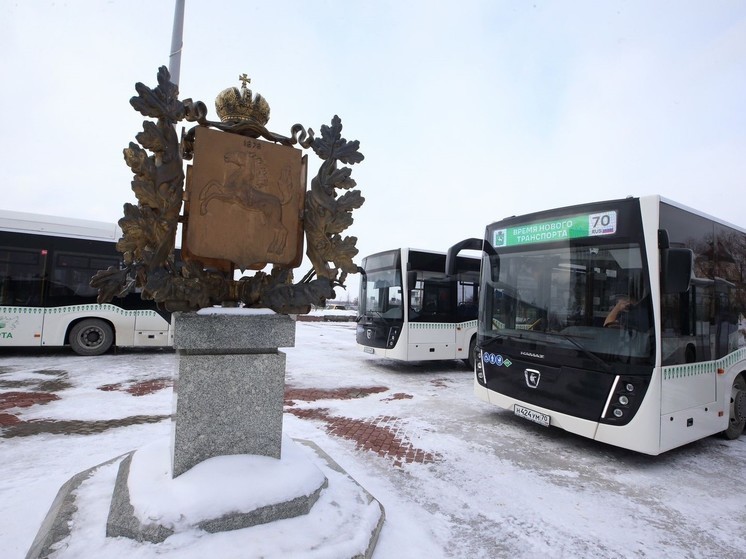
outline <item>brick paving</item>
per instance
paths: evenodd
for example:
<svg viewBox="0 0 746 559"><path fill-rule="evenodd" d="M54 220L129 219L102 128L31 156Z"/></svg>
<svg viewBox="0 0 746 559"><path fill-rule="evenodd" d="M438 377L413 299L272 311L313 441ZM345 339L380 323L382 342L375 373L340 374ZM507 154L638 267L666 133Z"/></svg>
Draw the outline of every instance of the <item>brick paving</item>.
<svg viewBox="0 0 746 559"><path fill-rule="evenodd" d="M39 434L85 435L98 434L110 429L134 425L156 423L170 418L170 415L138 415L119 419L105 420L37 420L21 421L2 430L0 437L5 438L31 436Z"/></svg>
<svg viewBox="0 0 746 559"><path fill-rule="evenodd" d="M373 394L388 391L389 389L383 386L369 387L352 387L336 389L298 388L290 386L286 386L285 391L285 405L293 406L295 400L299 400L309 402L328 399L341 400L351 399L364 397Z"/></svg>
<svg viewBox="0 0 746 559"><path fill-rule="evenodd" d="M57 395L52 393L35 391L31 392L21 392L11 391L0 394L0 410L5 410L16 407L30 407L36 404L42 404L61 399Z"/></svg>
<svg viewBox="0 0 746 559"><path fill-rule="evenodd" d="M321 422L329 435L354 442L358 450L369 451L392 461L396 467L408 463L430 463L440 460L440 455L416 447L407 436L405 423L401 418L390 415L381 415L367 419L355 419L333 414L325 406L309 407L309 403L332 400L346 400L371 397L388 392L390 388L383 386L351 387L335 389L303 388L287 386L285 392L285 411L301 419ZM169 415L141 415L118 419L93 421L40 419L25 420L9 410L47 404L61 398L55 393L69 387L65 378L34 383L33 390L0 392L0 437L5 438L29 436L43 433L84 435L100 433L112 428L147 423L155 423L169 418ZM99 386L101 391L123 391L135 397L146 395L172 386L172 378L159 378L139 382L133 380ZM398 392L379 398L381 402L412 399L412 394ZM26 388L27 382L23 381L15 385L6 382L1 388ZM298 406L299 401L303 403L303 407Z"/></svg>
<svg viewBox="0 0 746 559"><path fill-rule="evenodd" d="M331 435L354 441L357 449L371 451L382 457L392 460L395 466L400 466L405 463L430 463L440 460L440 456L418 448L407 439L402 419L391 415L382 415L369 419L354 419L342 416L332 415L327 408L322 407L301 409L296 407L296 400L310 402L326 399L347 399L366 396L387 391L386 387L349 388L333 390L301 389L286 387L285 397L286 411L302 419L319 421L323 423L327 432ZM397 393L381 400L386 401L405 399L411 399L413 395Z"/></svg>
<svg viewBox="0 0 746 559"><path fill-rule="evenodd" d="M12 391L8 392L0 393L0 413L0 429L18 424L22 421L14 414L10 413L3 413L7 410L14 408L23 408L30 407L37 404L45 404L51 401L58 400L60 396L46 392L23 392Z"/></svg>
<svg viewBox="0 0 746 559"><path fill-rule="evenodd" d="M151 394L165 388L169 388L173 386L173 382L171 378L161 378L146 381L136 382L125 382L103 385L98 387L99 390L106 391L121 391L126 392L134 396L141 396Z"/></svg>

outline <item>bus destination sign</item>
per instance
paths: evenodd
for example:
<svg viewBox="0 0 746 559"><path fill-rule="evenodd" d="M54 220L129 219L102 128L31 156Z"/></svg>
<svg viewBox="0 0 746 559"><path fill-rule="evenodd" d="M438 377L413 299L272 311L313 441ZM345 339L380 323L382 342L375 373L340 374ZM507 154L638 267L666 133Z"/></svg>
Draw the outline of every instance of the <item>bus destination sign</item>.
<svg viewBox="0 0 746 559"><path fill-rule="evenodd" d="M560 241L569 239L608 235L616 233L617 227L617 212L613 210L597 213L564 217L548 221L514 226L507 228L495 230L493 236L493 246L497 248L522 245L536 243Z"/></svg>

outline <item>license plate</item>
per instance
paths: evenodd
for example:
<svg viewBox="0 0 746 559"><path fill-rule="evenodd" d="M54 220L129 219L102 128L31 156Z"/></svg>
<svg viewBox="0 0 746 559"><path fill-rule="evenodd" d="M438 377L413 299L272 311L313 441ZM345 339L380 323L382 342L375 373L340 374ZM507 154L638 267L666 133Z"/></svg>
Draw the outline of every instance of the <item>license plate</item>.
<svg viewBox="0 0 746 559"><path fill-rule="evenodd" d="M364 347L364 351L367 353L374 354L375 352L374 348L365 346L367 347Z"/></svg>
<svg viewBox="0 0 746 559"><path fill-rule="evenodd" d="M519 416L523 418L546 427L550 427L550 416L530 409L519 405L514 405L514 413Z"/></svg>

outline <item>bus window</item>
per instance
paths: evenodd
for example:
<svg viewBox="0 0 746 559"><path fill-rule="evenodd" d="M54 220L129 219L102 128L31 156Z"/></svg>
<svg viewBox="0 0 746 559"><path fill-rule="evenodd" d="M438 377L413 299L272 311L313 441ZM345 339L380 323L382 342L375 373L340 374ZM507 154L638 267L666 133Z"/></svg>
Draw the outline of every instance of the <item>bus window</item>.
<svg viewBox="0 0 746 559"><path fill-rule="evenodd" d="M51 273L51 282L49 290L49 298L74 297L82 297L95 299L98 291L90 286L91 277L96 274L98 270L104 270L111 266L119 267L119 260L114 257L109 258L99 255L64 252L58 252L55 256ZM54 303L62 303L61 300Z"/></svg>
<svg viewBox="0 0 746 559"><path fill-rule="evenodd" d="M41 304L44 285L44 275L45 255L43 251L17 249L9 248L0 248L0 304L8 306L37 306Z"/></svg>
<svg viewBox="0 0 746 559"><path fill-rule="evenodd" d="M478 284L470 282L459 281L457 284L457 321L476 320L478 316Z"/></svg>

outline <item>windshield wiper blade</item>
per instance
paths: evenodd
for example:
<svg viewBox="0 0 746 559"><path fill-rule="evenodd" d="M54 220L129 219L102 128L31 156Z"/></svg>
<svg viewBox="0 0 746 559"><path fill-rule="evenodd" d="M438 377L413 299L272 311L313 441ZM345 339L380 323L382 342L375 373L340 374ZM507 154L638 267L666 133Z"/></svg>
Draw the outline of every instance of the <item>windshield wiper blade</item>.
<svg viewBox="0 0 746 559"><path fill-rule="evenodd" d="M594 353L587 349L579 342L575 340L572 336L558 332L554 332L551 334L559 336L566 340L570 342L577 348L585 355L589 357L595 362L601 366L605 371L609 373L613 373L613 370L610 365L604 361Z"/></svg>
<svg viewBox="0 0 746 559"><path fill-rule="evenodd" d="M360 317L361 319L366 318L370 320L371 319L384 321L382 322L387 325L391 324L392 319L384 316L382 312L374 310L366 310L366 312Z"/></svg>

